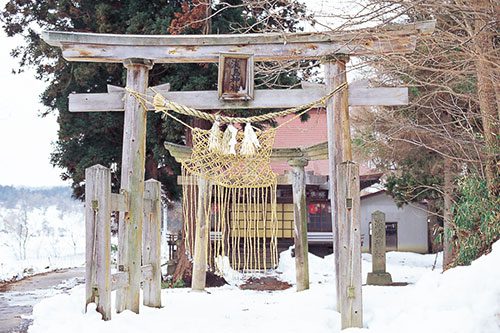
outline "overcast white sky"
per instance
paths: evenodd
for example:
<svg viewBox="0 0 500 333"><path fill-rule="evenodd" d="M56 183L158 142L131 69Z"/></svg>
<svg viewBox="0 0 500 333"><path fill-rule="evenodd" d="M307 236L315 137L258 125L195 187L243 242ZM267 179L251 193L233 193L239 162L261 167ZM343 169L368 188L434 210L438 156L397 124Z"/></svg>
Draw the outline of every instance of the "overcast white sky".
<svg viewBox="0 0 500 333"><path fill-rule="evenodd" d="M9 185L37 187L44 186L69 185L68 181L63 183L59 176L62 170L51 167L49 160L53 142L57 139L58 126L56 120L56 115L50 115L44 118L38 116L44 107L39 103L39 97L45 86L43 82L35 79L33 71L27 70L21 74L12 74L12 69L16 67L18 61L10 57L10 50L23 42L19 39L8 38L1 29L0 34L0 185ZM328 11L330 5L328 0L305 0L319 11ZM4 8L6 0L0 0L0 7Z"/></svg>
<svg viewBox="0 0 500 333"><path fill-rule="evenodd" d="M8 38L2 30L0 34L0 163L0 185L18 185L34 187L62 185L69 184L61 180L59 176L61 171L52 167L49 162L52 142L56 140L58 127L55 114L44 118L38 116L43 107L39 102L39 97L44 88L44 83L35 79L32 71L14 75L10 72L16 65L16 61L10 57L10 50L19 44L20 40ZM3 7L5 1L1 1Z"/></svg>

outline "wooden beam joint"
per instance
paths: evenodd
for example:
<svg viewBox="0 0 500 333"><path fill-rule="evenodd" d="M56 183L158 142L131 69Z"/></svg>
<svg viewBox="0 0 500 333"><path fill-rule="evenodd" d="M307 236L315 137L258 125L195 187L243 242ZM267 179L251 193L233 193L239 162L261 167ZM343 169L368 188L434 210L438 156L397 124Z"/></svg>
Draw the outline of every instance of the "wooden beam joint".
<svg viewBox="0 0 500 333"><path fill-rule="evenodd" d="M123 65L128 69L131 67L140 66L144 66L149 70L153 67L154 63L154 61L149 59L137 58L128 58L124 60Z"/></svg>

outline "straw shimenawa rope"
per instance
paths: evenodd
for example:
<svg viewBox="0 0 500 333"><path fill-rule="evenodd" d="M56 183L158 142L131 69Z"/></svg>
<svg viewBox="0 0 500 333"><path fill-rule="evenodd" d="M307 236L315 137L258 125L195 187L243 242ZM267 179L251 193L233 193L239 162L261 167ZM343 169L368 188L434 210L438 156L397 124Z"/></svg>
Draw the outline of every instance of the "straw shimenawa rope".
<svg viewBox="0 0 500 333"><path fill-rule="evenodd" d="M148 100L146 95L139 93L128 88L125 89L144 104L149 104L153 106L157 112L164 112L173 111L180 114L195 117L213 122L217 120L222 124L229 123L252 123L265 121L306 110L319 106L324 106L327 101L335 94L343 89L347 88L347 83L344 82L329 93L321 98L317 100L300 106L266 114L247 117L233 117L217 114L213 114L205 112L168 100L159 93L156 93L152 102Z"/></svg>
<svg viewBox="0 0 500 333"><path fill-rule="evenodd" d="M277 241L280 222L277 215L277 176L273 171L270 164L270 158L277 128L253 129L251 123L264 121L293 114L293 119L315 107L322 106L336 93L348 87L344 83L325 96L313 102L301 106L257 116L243 117L231 117L204 112L167 100L161 94L156 93L151 103L150 97L131 90L126 90L137 98L145 109L147 104L153 105L155 109L190 127L175 116L170 111L211 121L215 124L210 131L192 127L193 145L192 154L188 160L181 161L183 193L183 214L186 221L194 221L191 223L184 223L187 254L194 254L195 226L203 226L204 239L211 240L206 242L206 261L211 269L223 275L229 262L233 269L249 272L275 268L278 263ZM239 131L231 124L246 123L245 133ZM206 196L198 193L200 184L206 184ZM228 124L225 135L219 129L220 124ZM292 120L288 119L283 125Z"/></svg>

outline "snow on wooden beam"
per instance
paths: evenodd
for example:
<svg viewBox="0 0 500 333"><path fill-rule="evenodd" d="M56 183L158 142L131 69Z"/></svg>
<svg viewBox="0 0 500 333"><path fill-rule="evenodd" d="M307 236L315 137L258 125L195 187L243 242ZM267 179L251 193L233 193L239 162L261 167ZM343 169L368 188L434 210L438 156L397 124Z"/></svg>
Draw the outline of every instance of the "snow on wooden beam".
<svg viewBox="0 0 500 333"><path fill-rule="evenodd" d="M219 99L217 91L180 91L174 92L163 89L155 89L168 99L195 109L203 110L224 109L263 109L288 108L309 103L319 99L328 93L323 85L302 89L262 90L255 90L255 99L247 101L225 101ZM408 89L404 87L380 87L376 88L358 87L351 87L349 91L349 106L408 105ZM109 93L69 94L69 112L83 112L124 111L124 91L120 91L113 87ZM148 94L152 100L154 94L148 89ZM152 105L147 106L153 111Z"/></svg>
<svg viewBox="0 0 500 333"><path fill-rule="evenodd" d="M357 55L407 53L415 51L417 34L426 34L433 31L435 22L431 21L402 25L395 25L383 28L341 32L297 33L276 33L233 35L123 35L51 31L42 32L42 39L50 45L60 47L63 52L63 57L70 61L105 62L120 62L132 58L149 59L157 63L197 63L218 62L220 52L234 52L254 54L255 61L290 60L316 59L335 54L344 54Z"/></svg>

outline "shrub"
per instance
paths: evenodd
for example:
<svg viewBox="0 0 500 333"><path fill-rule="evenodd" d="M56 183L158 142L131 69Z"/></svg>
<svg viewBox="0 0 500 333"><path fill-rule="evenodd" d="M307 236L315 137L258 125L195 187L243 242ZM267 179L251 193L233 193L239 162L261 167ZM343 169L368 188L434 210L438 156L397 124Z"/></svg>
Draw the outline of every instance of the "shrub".
<svg viewBox="0 0 500 333"><path fill-rule="evenodd" d="M455 265L468 265L474 260L483 254L489 252L493 243L500 238L500 199L497 197L492 197L488 195L488 190L485 180L472 176L465 176L458 182L457 193L457 199L452 208L454 219L454 228L453 232L456 239L457 244L455 260Z"/></svg>

